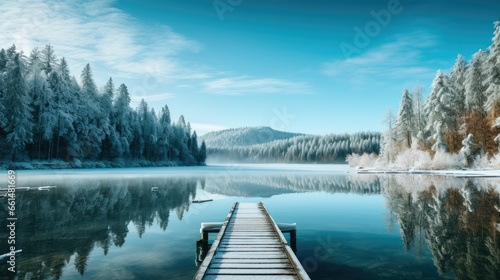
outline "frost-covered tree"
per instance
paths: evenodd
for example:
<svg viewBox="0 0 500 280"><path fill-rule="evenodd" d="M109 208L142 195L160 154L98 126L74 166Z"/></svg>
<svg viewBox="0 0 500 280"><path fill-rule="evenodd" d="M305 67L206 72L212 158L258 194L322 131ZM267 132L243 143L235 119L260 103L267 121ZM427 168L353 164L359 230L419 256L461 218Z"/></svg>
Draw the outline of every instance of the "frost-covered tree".
<svg viewBox="0 0 500 280"><path fill-rule="evenodd" d="M6 124L5 108L4 103L5 105L5 77L4 72L0 70L0 135L1 137L4 133L3 129Z"/></svg>
<svg viewBox="0 0 500 280"><path fill-rule="evenodd" d="M14 43L12 46L7 49L6 53L7 61L11 61L14 60L15 56L19 54L17 51L16 45ZM22 60L22 57L19 58Z"/></svg>
<svg viewBox="0 0 500 280"><path fill-rule="evenodd" d="M117 90L117 96L114 103L114 110L113 108L114 116L114 129L118 135L119 139L119 143L114 144L118 152L121 146L122 156L126 157L130 155L130 145L132 142L134 136L133 133L133 129L131 125L132 117L132 111L130 107L130 101L131 101L127 87L125 84L121 84Z"/></svg>
<svg viewBox="0 0 500 280"><path fill-rule="evenodd" d="M388 162L392 162L395 158L397 154L397 135L395 127L396 122L391 109L388 108L383 122L387 125L387 129L382 136L380 146L380 156L384 161Z"/></svg>
<svg viewBox="0 0 500 280"><path fill-rule="evenodd" d="M453 146L452 151L458 150L458 130L459 125L457 120L459 119L459 103L455 89L451 83L449 77L440 71L438 71L434 80L433 80L431 93L426 103L425 108L428 118L427 128L435 138L439 135L444 142L444 134L451 135L449 142ZM438 133L438 126L441 131Z"/></svg>
<svg viewBox="0 0 500 280"><path fill-rule="evenodd" d="M403 148L407 148L411 147L412 141L412 137L414 134L414 113L413 111L414 107L411 95L407 89L404 89L396 123L396 134L397 140Z"/></svg>
<svg viewBox="0 0 500 280"><path fill-rule="evenodd" d="M183 115L181 115L178 120L176 125L174 128L174 137L175 141L172 143L173 147L176 152L178 159L182 162L189 162L191 158L189 156L189 150L188 146L189 136L189 129L186 123Z"/></svg>
<svg viewBox="0 0 500 280"><path fill-rule="evenodd" d="M4 103L5 103L5 72L7 63L7 59L6 52L3 48L0 51L0 141L5 141L4 136L5 134L4 127L6 124L6 119ZM1 151L2 145L0 145L0 153L1 155Z"/></svg>
<svg viewBox="0 0 500 280"><path fill-rule="evenodd" d="M131 157L134 159L141 159L143 153L144 145L143 138L143 134L140 120L139 115L137 111L132 111L130 115L129 121L129 125L131 129L132 133L132 139L130 142L130 149Z"/></svg>
<svg viewBox="0 0 500 280"><path fill-rule="evenodd" d="M114 120L113 118L114 114L113 109L113 99L115 91L114 83L111 77L108 81L102 90L102 93L99 97L100 105L100 109L107 120L103 125L104 134L104 138L102 142L101 153L101 159L111 159L119 156L123 153L119 138L114 129L112 129Z"/></svg>
<svg viewBox="0 0 500 280"><path fill-rule="evenodd" d="M171 138L171 120L170 111L168 105L165 105L162 109L160 113L159 122L158 140L160 157L162 160L171 159L172 157L172 149L170 144Z"/></svg>
<svg viewBox="0 0 500 280"><path fill-rule="evenodd" d="M104 138L106 133L104 130L109 122L100 106L97 87L93 79L92 71L89 64L87 64L82 71L81 78L81 88L79 98L79 122L77 123L77 127L79 142L81 145L83 156L90 159L95 159L101 154L101 142Z"/></svg>
<svg viewBox="0 0 500 280"><path fill-rule="evenodd" d="M33 126L31 100L24 75L25 71L24 66L21 60L19 53L16 53L11 60L9 60L6 67L5 90L5 95L4 99L5 105L6 124L5 128L7 144L10 150L8 155L12 161L23 159L26 155L26 145L32 142L33 137L32 132Z"/></svg>
<svg viewBox="0 0 500 280"><path fill-rule="evenodd" d="M53 133L52 137L55 138L54 141L49 143L48 157L49 161L52 157L59 158L61 132L62 128L61 129L62 124L61 121L63 113L63 109L62 109L65 105L63 102L63 95L66 94L63 86L61 82L61 77L57 71L50 71L48 78L48 83L52 92L53 96L52 98L54 114L53 115L54 120L53 127Z"/></svg>
<svg viewBox="0 0 500 280"><path fill-rule="evenodd" d="M460 153L464 158L464 162L468 165L470 165L472 163L474 151L474 141L473 143L474 135L471 133L469 133L467 137L462 141L462 145L463 145L460 151Z"/></svg>
<svg viewBox="0 0 500 280"><path fill-rule="evenodd" d="M413 102L414 122L415 137L419 143L425 145L426 141L425 141L427 137L425 128L426 126L426 118L425 114L424 109L425 102L423 96L424 88L418 84L415 88L411 93Z"/></svg>
<svg viewBox="0 0 500 280"><path fill-rule="evenodd" d="M495 27L494 36L492 40L492 44L489 48L490 55L489 55L487 67L487 77L486 81L488 85L486 90L487 100L485 106L487 112L491 113L494 118L500 117L500 21L496 21L494 25Z"/></svg>
<svg viewBox="0 0 500 280"><path fill-rule="evenodd" d="M486 65L488 56L486 52L480 50L474 54L471 63L466 72L465 81L465 101L466 109L469 114L473 112L479 113L480 115L484 117L486 113L485 108L486 99L487 99L486 93L487 85L485 81L486 79Z"/></svg>
<svg viewBox="0 0 500 280"><path fill-rule="evenodd" d="M205 161L207 156L207 151L205 141L203 140L201 145L200 148L198 155L198 160L197 158L198 164L202 164L206 162Z"/></svg>
<svg viewBox="0 0 500 280"><path fill-rule="evenodd" d="M5 71L6 69L7 61L7 55L5 49L2 48L0 51L0 73Z"/></svg>
<svg viewBox="0 0 500 280"><path fill-rule="evenodd" d="M443 137L442 124L438 123L436 129L436 131L433 137L435 140L436 141L431 148L434 152L448 152L448 146L444 141Z"/></svg>
<svg viewBox="0 0 500 280"><path fill-rule="evenodd" d="M487 60L488 56L487 52L480 50L475 53L466 74L465 89L466 110L465 127L466 133L470 133L474 134L477 148L486 152L491 155L496 152L496 145L493 140L495 134L491 127L491 120L485 108L485 104L487 99L486 90L488 86L486 82L487 72Z"/></svg>
<svg viewBox="0 0 500 280"><path fill-rule="evenodd" d="M57 57L56 59L54 48L49 44L42 50L41 54L41 58L42 64L41 69L46 72L44 74L49 75L52 71L56 69L57 65Z"/></svg>
<svg viewBox="0 0 500 280"><path fill-rule="evenodd" d="M75 79L71 76L69 68L65 58L63 57L60 62L58 69L58 72L60 76L60 81L63 94L60 95L60 100L58 100L58 124L60 128L59 132L64 141L63 150L63 155L65 159L76 158L82 158L82 152L79 144L75 126L77 121L78 101L78 97L80 89L78 84Z"/></svg>
<svg viewBox="0 0 500 280"><path fill-rule="evenodd" d="M42 146L43 146L45 156L48 157L49 155L46 149L51 146L51 142L56 124L56 111L53 93L48 82L45 72L41 70L42 63L39 50L35 48L31 53L29 59L27 83L29 94L31 98L33 106L33 114L34 128L33 133L34 141L33 158L42 159Z"/></svg>
<svg viewBox="0 0 500 280"><path fill-rule="evenodd" d="M143 155L145 159L150 160L155 156L155 147L157 143L157 131L154 111L150 111L147 102L143 99L142 99L137 110L139 118L139 121L141 125L143 149Z"/></svg>
<svg viewBox="0 0 500 280"><path fill-rule="evenodd" d="M459 116L463 115L465 108L465 86L466 72L468 67L467 63L464 58L461 54L459 54L453 67L452 68L449 78L451 83L454 88L455 92L455 99L454 104L456 107L458 117Z"/></svg>
<svg viewBox="0 0 500 280"><path fill-rule="evenodd" d="M197 135L196 131L194 131L190 138L190 142L189 146L191 154L194 158L194 159L198 160L199 156L198 138Z"/></svg>

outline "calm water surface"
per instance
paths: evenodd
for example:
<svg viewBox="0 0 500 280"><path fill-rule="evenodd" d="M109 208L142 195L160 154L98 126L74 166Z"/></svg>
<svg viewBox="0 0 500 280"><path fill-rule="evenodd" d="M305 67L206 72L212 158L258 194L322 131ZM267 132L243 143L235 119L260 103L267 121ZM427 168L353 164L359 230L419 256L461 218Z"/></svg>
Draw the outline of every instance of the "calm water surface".
<svg viewBox="0 0 500 280"><path fill-rule="evenodd" d="M17 191L17 209L16 246L24 251L17 258L15 277L9 274L4 260L0 266L0 279L191 279L196 271L196 241L200 239L199 227L202 222L222 222L234 202L263 202L277 222L297 223L297 256L312 279L500 279L500 218L499 181L490 179L462 179L434 176L413 175L375 176L348 174L345 166L241 165L203 167L45 171L18 171L18 187L56 185L49 191ZM7 252L7 231L0 229L0 255ZM5 229L7 218L6 203L2 203L4 210L0 214L1 228ZM213 199L212 203L192 204L192 199Z"/></svg>

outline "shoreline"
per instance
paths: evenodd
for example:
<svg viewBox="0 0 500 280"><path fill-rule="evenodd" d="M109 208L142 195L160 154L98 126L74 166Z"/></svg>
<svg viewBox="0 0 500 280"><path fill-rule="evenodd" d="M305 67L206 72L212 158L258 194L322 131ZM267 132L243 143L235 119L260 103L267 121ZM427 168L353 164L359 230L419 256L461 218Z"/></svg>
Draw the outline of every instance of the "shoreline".
<svg viewBox="0 0 500 280"><path fill-rule="evenodd" d="M450 176L460 178L466 178L470 177L479 178L500 178L500 169L460 169L438 170L405 170L383 169L370 168L362 169L350 168L355 172L352 172L357 174L378 175L396 175L400 174L407 175L431 175Z"/></svg>

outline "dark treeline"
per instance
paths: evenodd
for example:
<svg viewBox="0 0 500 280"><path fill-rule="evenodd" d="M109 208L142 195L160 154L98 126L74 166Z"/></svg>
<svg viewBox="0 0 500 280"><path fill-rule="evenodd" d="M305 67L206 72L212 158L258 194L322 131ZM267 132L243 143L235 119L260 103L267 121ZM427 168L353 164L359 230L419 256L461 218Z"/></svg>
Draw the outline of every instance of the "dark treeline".
<svg viewBox="0 0 500 280"><path fill-rule="evenodd" d="M354 153L358 154L367 153L373 153L378 154L380 147L380 133L374 132L360 132L362 133L319 136L300 136L282 140L276 140L269 143L249 146L240 146L219 148L217 147L209 147L208 152L210 158L217 159L234 160L254 162L290 162L288 163L313 162L327 163L336 162L344 162L347 155Z"/></svg>
<svg viewBox="0 0 500 280"><path fill-rule="evenodd" d="M82 161L112 161L116 162L143 161L155 164L204 164L206 151L204 142L199 147L196 132L191 131L190 124L185 121L182 115L175 125L171 120L169 108L166 104L158 114L143 99L135 110L130 107L131 99L126 85L122 84L116 88L111 77L102 90L97 89L89 63L83 68L79 84L75 77L71 75L65 58L57 59L52 46L48 45L41 51L35 48L27 57L14 46L0 51L0 160L16 162L34 160L48 161L57 159L73 163L77 166Z"/></svg>

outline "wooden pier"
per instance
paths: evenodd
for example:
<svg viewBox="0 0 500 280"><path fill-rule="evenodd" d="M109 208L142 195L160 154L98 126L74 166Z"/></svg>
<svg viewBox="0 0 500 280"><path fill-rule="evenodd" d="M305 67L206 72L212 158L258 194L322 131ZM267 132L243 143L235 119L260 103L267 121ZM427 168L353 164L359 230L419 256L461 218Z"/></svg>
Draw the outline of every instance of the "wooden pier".
<svg viewBox="0 0 500 280"><path fill-rule="evenodd" d="M285 239L278 226L274 221L263 204L247 203L240 203L236 202L231 209L216 238L194 278L195 280L230 279L240 280L250 279L254 280L265 279L310 279Z"/></svg>

